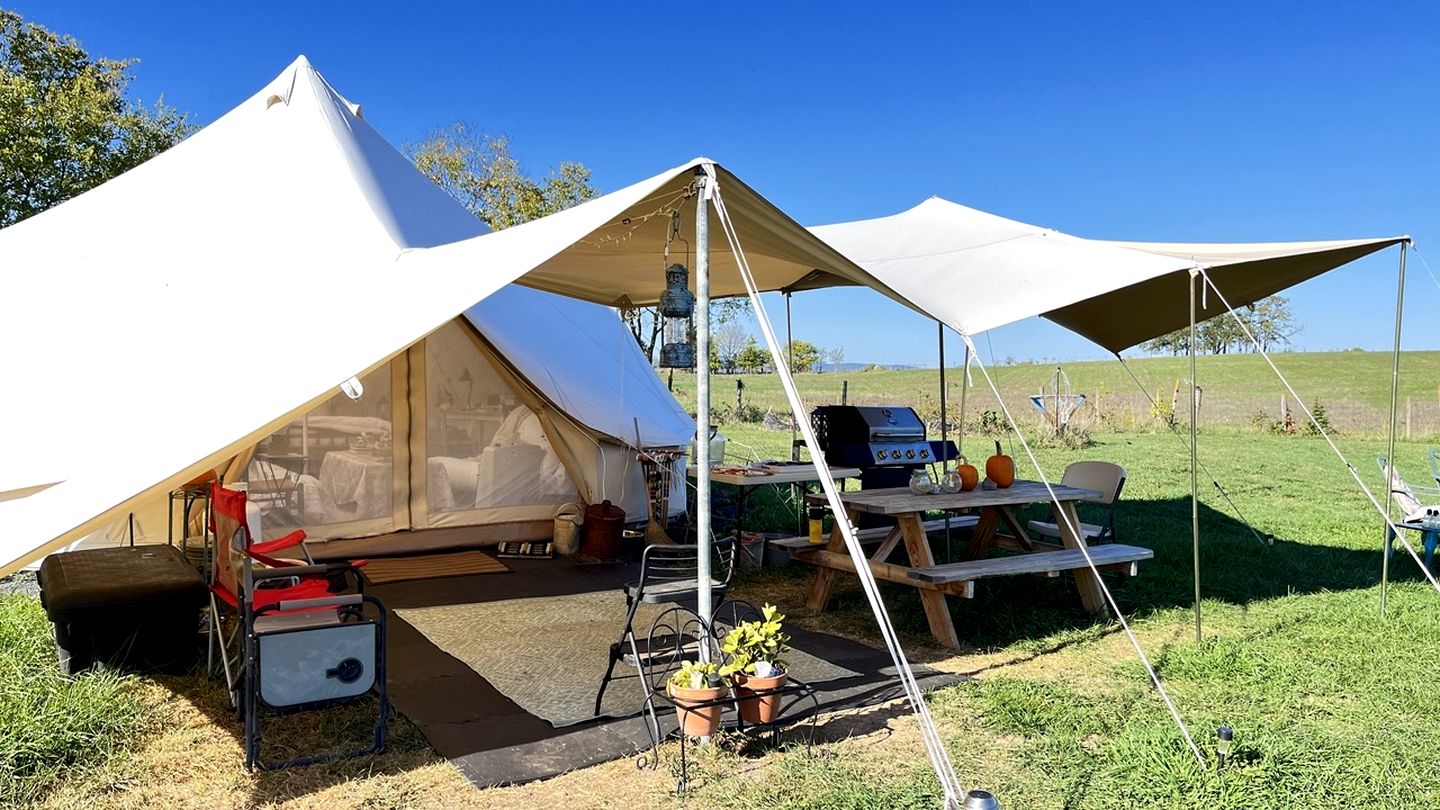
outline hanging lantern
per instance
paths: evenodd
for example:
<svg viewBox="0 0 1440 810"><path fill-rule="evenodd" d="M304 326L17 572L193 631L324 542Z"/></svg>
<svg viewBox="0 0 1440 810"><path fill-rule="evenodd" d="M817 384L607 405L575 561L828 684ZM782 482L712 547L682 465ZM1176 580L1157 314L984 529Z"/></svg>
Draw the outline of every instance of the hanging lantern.
<svg viewBox="0 0 1440 810"><path fill-rule="evenodd" d="M659 299L659 314L663 319L662 338L659 365L666 368L692 368L696 366L695 348L692 342L695 298L688 288L688 270L682 264L672 264L665 270L666 286Z"/></svg>

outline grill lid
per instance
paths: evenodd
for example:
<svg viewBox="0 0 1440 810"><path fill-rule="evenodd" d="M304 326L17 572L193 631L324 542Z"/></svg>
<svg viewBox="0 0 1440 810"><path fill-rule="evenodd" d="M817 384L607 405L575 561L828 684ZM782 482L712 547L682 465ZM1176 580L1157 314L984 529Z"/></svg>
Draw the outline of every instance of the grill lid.
<svg viewBox="0 0 1440 810"><path fill-rule="evenodd" d="M839 444L885 442L917 442L925 439L925 426L913 408L898 406L867 406L833 405L817 407L812 413L812 423L816 428L822 448L828 448Z"/></svg>

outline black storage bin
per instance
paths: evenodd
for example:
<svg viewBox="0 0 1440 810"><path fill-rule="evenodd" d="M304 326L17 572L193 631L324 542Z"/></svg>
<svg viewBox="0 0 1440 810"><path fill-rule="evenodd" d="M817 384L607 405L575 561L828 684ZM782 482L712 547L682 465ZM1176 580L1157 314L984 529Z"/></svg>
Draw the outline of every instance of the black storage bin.
<svg viewBox="0 0 1440 810"><path fill-rule="evenodd" d="M198 651L201 607L206 603L208 590L203 578L178 549L167 545L140 546L96 549L54 554L43 560L39 573L42 604L54 626L59 661L62 670L70 675L98 663L144 670L175 670L191 665Z"/></svg>

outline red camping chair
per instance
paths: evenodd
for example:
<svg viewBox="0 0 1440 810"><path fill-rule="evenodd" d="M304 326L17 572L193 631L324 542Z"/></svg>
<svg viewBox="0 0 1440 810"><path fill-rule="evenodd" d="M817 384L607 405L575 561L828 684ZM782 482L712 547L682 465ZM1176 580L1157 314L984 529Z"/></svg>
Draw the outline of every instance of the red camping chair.
<svg viewBox="0 0 1440 810"><path fill-rule="evenodd" d="M298 530L274 541L254 543L246 519L247 493L214 484L210 496L210 526L215 538L211 575L210 670L213 675L217 645L231 700L246 723L246 768L279 768L383 750L388 709L384 672L385 608L376 598L364 595L358 569L365 561L315 564L304 546L305 532ZM299 758L268 765L260 761L261 709L292 710L315 708L363 696L373 690L379 694L379 712L371 747L335 755ZM273 556L296 548L305 557L305 564ZM346 577L353 577L357 593L340 595ZM371 618L364 616L367 603L373 608ZM224 626L227 620L234 622L227 636Z"/></svg>

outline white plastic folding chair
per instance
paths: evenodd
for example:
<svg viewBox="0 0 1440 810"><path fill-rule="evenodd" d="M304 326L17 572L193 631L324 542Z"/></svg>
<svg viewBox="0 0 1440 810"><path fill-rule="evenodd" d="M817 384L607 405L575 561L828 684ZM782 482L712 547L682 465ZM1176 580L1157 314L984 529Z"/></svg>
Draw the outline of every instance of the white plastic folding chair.
<svg viewBox="0 0 1440 810"><path fill-rule="evenodd" d="M1115 538L1113 523L1116 506L1127 477L1125 469L1117 464L1101 461L1079 461L1066 466L1062 479L1062 485L1076 488L1096 490L1105 495L1097 502L1107 507L1103 522L1099 524L1081 523L1079 528L1087 543L1100 542L1113 542ZM1061 536L1060 529L1052 514L1052 521L1031 520L1026 527L1033 533L1057 539Z"/></svg>

